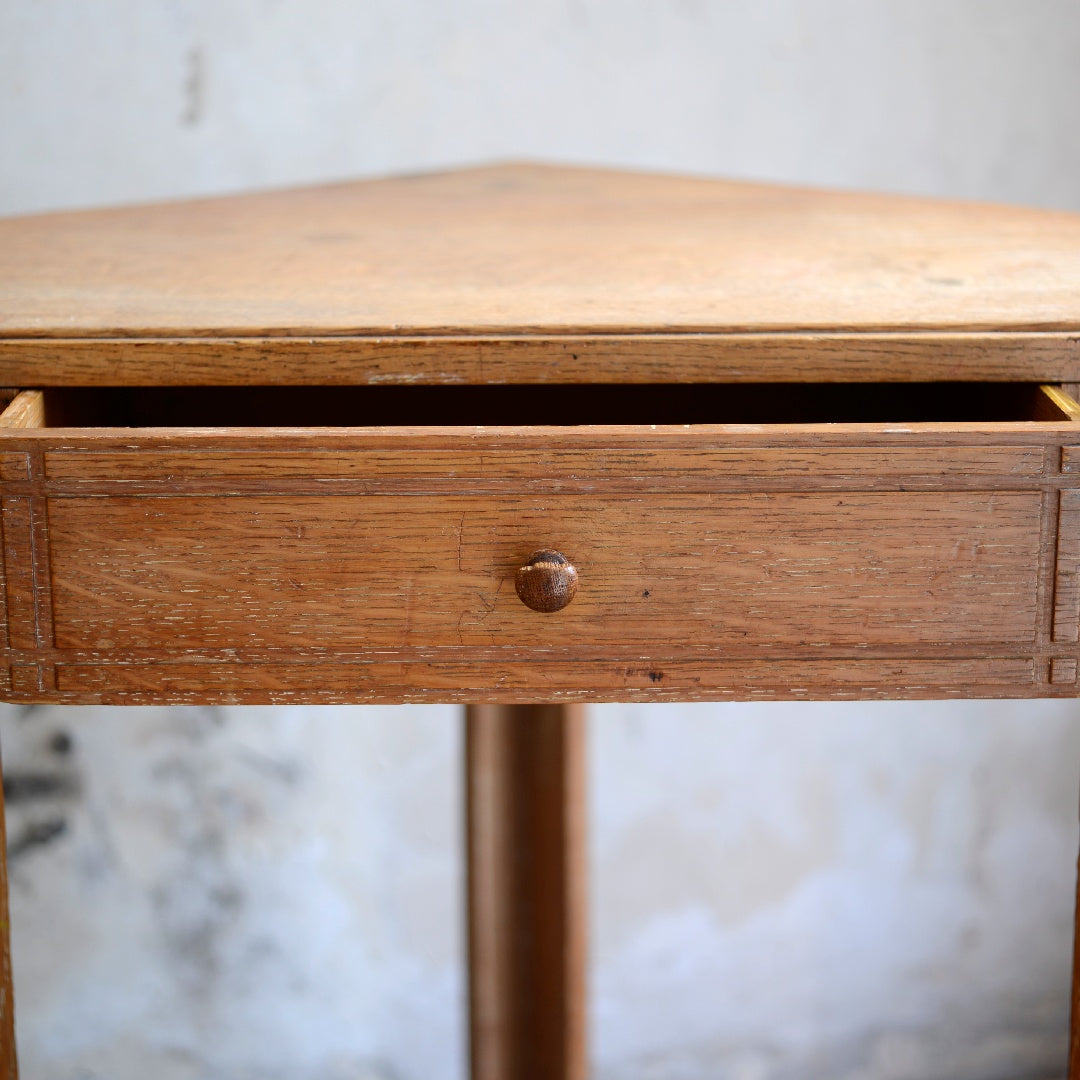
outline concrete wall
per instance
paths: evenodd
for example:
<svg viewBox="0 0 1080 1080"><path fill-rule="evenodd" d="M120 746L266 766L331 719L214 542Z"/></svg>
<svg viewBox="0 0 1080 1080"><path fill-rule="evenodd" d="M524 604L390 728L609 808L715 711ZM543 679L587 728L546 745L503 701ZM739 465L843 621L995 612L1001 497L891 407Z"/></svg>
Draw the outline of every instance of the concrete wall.
<svg viewBox="0 0 1080 1080"><path fill-rule="evenodd" d="M586 0L334 3L329 0L9 1L0 5L0 213L278 185L519 155L1080 207L1080 4L1066 0L712 0ZM1073 703L1003 703L595 708L591 720L592 1018L595 1074L605 1080L1033 1080L1063 1073L1080 727ZM458 721L453 709L7 710L0 715L8 787L18 1020L25 1075L40 1080L362 1080L458 1080L463 1074Z"/></svg>

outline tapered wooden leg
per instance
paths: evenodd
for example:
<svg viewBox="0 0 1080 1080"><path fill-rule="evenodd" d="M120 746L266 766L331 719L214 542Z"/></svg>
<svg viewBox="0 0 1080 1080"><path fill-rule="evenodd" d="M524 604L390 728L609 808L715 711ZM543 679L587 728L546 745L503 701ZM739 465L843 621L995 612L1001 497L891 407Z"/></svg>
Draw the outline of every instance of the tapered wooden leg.
<svg viewBox="0 0 1080 1080"><path fill-rule="evenodd" d="M18 1074L16 1054L14 1022L14 1003L10 949L9 915L6 852L6 833L4 819L4 805L2 787L0 787L0 1079L5 1080L17 1080Z"/></svg>
<svg viewBox="0 0 1080 1080"><path fill-rule="evenodd" d="M466 758L470 1039L472 1080L584 1080L586 1073L585 959L584 710L580 706L469 706L466 718Z"/></svg>

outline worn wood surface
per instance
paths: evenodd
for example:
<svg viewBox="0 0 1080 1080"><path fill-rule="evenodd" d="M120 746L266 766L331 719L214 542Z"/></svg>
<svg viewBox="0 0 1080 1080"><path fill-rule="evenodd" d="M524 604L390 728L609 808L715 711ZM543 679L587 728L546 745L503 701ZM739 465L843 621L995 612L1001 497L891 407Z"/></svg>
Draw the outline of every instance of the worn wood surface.
<svg viewBox="0 0 1080 1080"><path fill-rule="evenodd" d="M1080 216L1056 212L601 170L513 165L163 205L0 220L0 385L425 381L446 382L956 379L1080 379Z"/></svg>
<svg viewBox="0 0 1080 1080"><path fill-rule="evenodd" d="M0 428L0 498L8 621L5 695L16 701L512 701L764 697L948 697L957 694L1074 694L1079 616L1073 480L1062 469L1077 430L1067 397L1053 391L1025 399L1031 420L975 422L479 428L123 429L23 427L71 407L49 393L20 394L7 411L20 423ZM549 547L564 553L578 570L578 594L565 610L539 615L517 598L514 576L532 553Z"/></svg>
<svg viewBox="0 0 1080 1080"><path fill-rule="evenodd" d="M552 701L1075 695L1078 663L1077 413L1048 397L1026 424L956 422L670 429L510 428L376 431L185 430L50 429L46 396L19 397L0 422L0 496L7 633L0 688L8 700L127 703L441 700L545 703L535 711L482 707L470 716L474 1069L480 1078L583 1076L580 861L580 729ZM591 170L513 166L192 203L0 221L0 386L348 384L1080 381L1080 217L1067 214ZM503 584L531 549L564 548L581 570L580 596L542 632ZM511 916L536 930L510 943ZM513 859L511 839L523 841L531 859ZM1080 1076L1075 1029L1070 1076Z"/></svg>
<svg viewBox="0 0 1080 1080"><path fill-rule="evenodd" d="M14 1001L11 959L6 846L6 834L4 814L4 794L0 785L0 1079L5 1080L18 1080L14 1017Z"/></svg>
<svg viewBox="0 0 1080 1080"><path fill-rule="evenodd" d="M470 1033L472 1080L586 1080L586 966L584 714L575 706L538 705L534 706L478 706L466 710L466 758Z"/></svg>
<svg viewBox="0 0 1080 1080"><path fill-rule="evenodd" d="M11 401L5 403L5 407L0 415L0 427L19 429L34 429L46 426L45 405L45 396L41 390L28 390L15 393Z"/></svg>
<svg viewBox="0 0 1080 1080"><path fill-rule="evenodd" d="M490 654L480 660L448 655L381 662L367 654L290 656L284 659L265 653L201 654L181 661L165 662L134 656L103 660L92 655L42 656L36 666L12 669L12 700L115 704L180 704L501 703L600 702L1022 698L1077 695L1076 686L1049 685L1043 655L972 659L970 651L938 649L939 659L889 654L732 660L725 651L701 649L695 658L642 649L632 660L570 660L556 656L516 662Z"/></svg>
<svg viewBox="0 0 1080 1080"><path fill-rule="evenodd" d="M606 496L296 496L51 498L48 507L54 642L60 650L161 650L181 657L186 650L252 648L379 649L490 647L521 661L549 646L624 658L639 650L707 643L725 647L1033 644L1041 528L1039 491L858 492L786 492L674 497L654 492ZM545 618L526 607L515 590L516 571L544 543L566 553L578 570L577 596L564 610Z"/></svg>
<svg viewBox="0 0 1080 1080"><path fill-rule="evenodd" d="M543 384L867 381L921 382L944 378L995 381L1046 380L1056 382L1080 378L1080 333L1075 330L1037 332L753 332L556 334L514 335L312 335L297 337L26 338L0 336L0 378L16 385L141 386L146 385L211 386L266 384L305 385Z"/></svg>
<svg viewBox="0 0 1080 1080"><path fill-rule="evenodd" d="M1062 449L1078 440L1067 400L1044 394L1023 406L1040 419L975 423L524 427L506 428L113 429L0 426L0 519L3 525L7 626L5 696L18 701L502 701L1073 694L1080 602L1076 588L1075 496ZM565 610L544 615L528 609L515 592L515 574L532 553L545 547L560 550L578 569L578 594ZM15 418L32 415L41 394L25 394L8 407Z"/></svg>

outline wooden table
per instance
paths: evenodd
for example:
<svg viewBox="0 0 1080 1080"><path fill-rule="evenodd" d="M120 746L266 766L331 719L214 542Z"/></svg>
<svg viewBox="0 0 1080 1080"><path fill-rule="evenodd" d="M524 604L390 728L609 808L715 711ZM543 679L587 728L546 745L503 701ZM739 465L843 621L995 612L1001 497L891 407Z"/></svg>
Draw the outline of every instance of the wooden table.
<svg viewBox="0 0 1080 1080"><path fill-rule="evenodd" d="M466 702L471 1041L474 1080L578 1079L585 1075L582 702L609 701L1076 696L1080 634L1080 218L1058 213L589 170L509 166L197 202L0 221L0 386L10 387L0 425L5 640L0 685L9 702L109 703ZM16 1076L6 932L0 968L0 1076ZM1070 1077L1080 1077L1075 1028Z"/></svg>

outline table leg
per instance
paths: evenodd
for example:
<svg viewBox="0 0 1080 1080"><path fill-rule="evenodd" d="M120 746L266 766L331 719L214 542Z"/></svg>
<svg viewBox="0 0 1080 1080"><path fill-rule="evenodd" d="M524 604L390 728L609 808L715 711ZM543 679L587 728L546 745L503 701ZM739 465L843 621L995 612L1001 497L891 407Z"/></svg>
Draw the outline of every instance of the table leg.
<svg viewBox="0 0 1080 1080"><path fill-rule="evenodd" d="M472 1080L584 1080L586 1073L585 956L584 707L539 705L535 706L470 706L466 715L466 778L470 1039Z"/></svg>
<svg viewBox="0 0 1080 1080"><path fill-rule="evenodd" d="M1074 946L1071 1000L1070 1032L1067 1080L1080 1080L1080 861L1078 861L1077 889L1075 913Z"/></svg>
<svg viewBox="0 0 1080 1080"><path fill-rule="evenodd" d="M10 949L9 918L6 848L6 833L4 819L4 802L2 788L0 786L0 1080L17 1080L18 1074L16 1055L14 1019L14 1003Z"/></svg>

